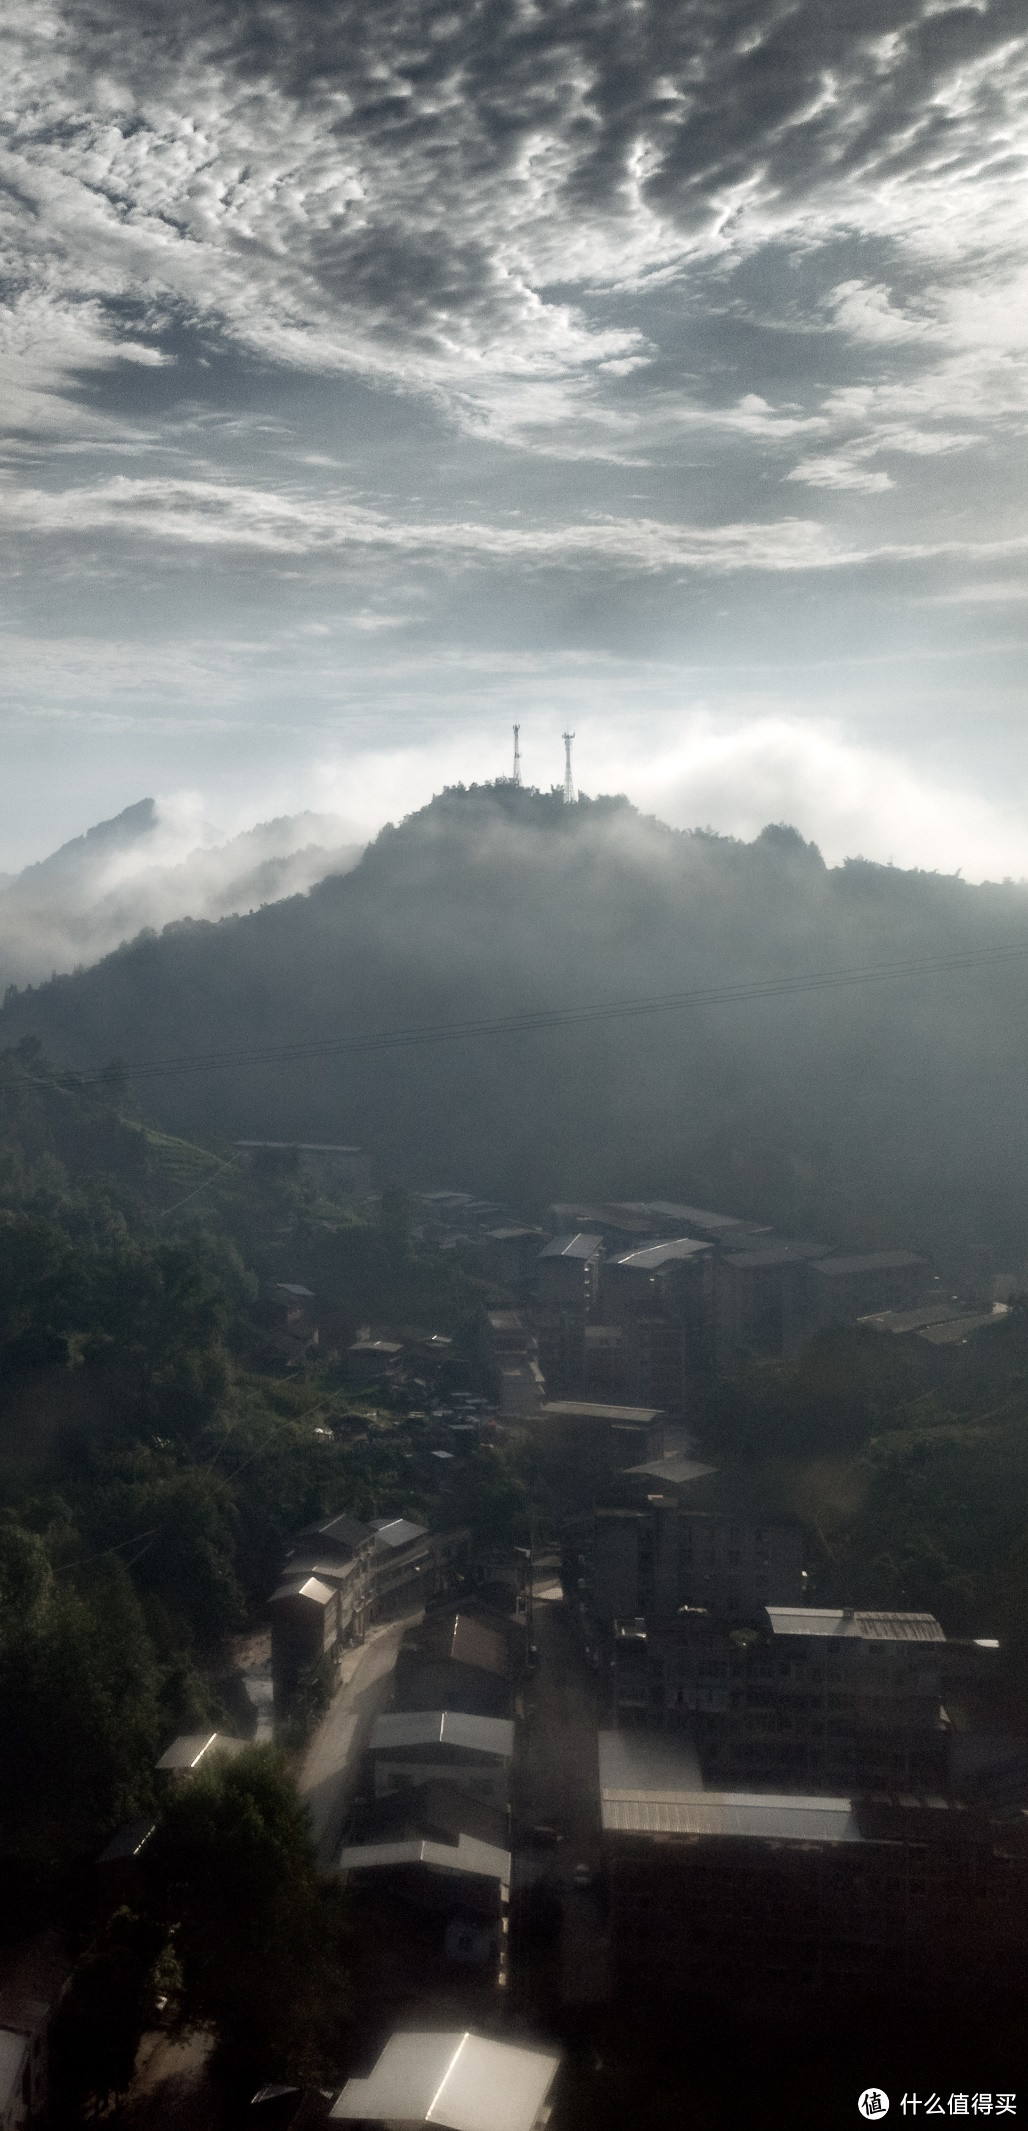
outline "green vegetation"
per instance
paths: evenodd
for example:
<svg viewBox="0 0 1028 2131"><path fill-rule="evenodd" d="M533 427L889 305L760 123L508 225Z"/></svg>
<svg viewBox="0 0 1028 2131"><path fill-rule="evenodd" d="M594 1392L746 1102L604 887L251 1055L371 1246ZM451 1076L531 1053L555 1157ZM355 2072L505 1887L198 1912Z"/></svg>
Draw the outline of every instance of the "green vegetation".
<svg viewBox="0 0 1028 2131"><path fill-rule="evenodd" d="M1027 973L1028 891L853 861L833 869L791 829L769 827L750 845L704 832L674 832L616 799L579 802L503 785L449 791L373 843L355 870L240 919L175 925L130 944L91 969L9 997L0 1016L0 1043L35 1034L64 1065L91 1068L113 1056L166 1062L192 1049L241 1055L233 1070L157 1078L140 1087L148 1118L165 1132L227 1145L239 1135L316 1138L358 1141L372 1152L382 1183L464 1184L529 1208L559 1196L674 1196L716 1204L856 1247L925 1247L963 1281L993 1248L1003 1270L1028 1258L1028 1190L1022 1092ZM967 955L971 966L893 981L484 1039L248 1065L245 1053L270 1046L331 1044L360 1033L473 1019ZM318 1244L344 1264L350 1242L336 1230ZM1013 958L974 964L975 955L1013 949ZM177 1161L184 1159L162 1142L167 1176Z"/></svg>
<svg viewBox="0 0 1028 2131"><path fill-rule="evenodd" d="M811 1534L816 1597L820 1602L932 1610L950 1634L998 1635L1003 1642L1007 1721L1028 1729L1028 1313L1016 1309L1003 1325L946 1350L860 1328L824 1335L793 1362L760 1364L720 1388L717 1415L705 1428L705 1447L734 1481L740 1475L759 1499L801 1515Z"/></svg>

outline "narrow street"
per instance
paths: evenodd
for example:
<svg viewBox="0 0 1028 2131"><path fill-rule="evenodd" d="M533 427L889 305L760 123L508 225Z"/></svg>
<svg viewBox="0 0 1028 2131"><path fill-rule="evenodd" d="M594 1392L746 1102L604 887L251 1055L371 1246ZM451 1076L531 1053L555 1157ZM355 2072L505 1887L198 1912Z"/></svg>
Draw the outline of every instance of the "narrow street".
<svg viewBox="0 0 1028 2131"><path fill-rule="evenodd" d="M579 1624L569 1604L558 1598L538 1599L534 1607L534 1639L538 1649L536 1670L526 1695L527 1715L519 1767L515 1841L515 1881L521 1903L539 1898L537 1889L551 1889L560 1906L559 1976L552 1977L566 2006L603 2003L609 1993L609 1954L600 1871L601 1859L597 1757L597 1717L595 1684L584 1651ZM576 1866L596 1876L594 1885L575 1886ZM536 1828L552 1830L557 1839L532 1840Z"/></svg>
<svg viewBox="0 0 1028 2131"><path fill-rule="evenodd" d="M356 1784L361 1756L374 1720L387 1703L399 1644L405 1631L423 1618L419 1611L371 1628L363 1645L344 1652L336 1693L305 1753L299 1780L300 1793L308 1808L322 1870L334 1862L349 1802Z"/></svg>

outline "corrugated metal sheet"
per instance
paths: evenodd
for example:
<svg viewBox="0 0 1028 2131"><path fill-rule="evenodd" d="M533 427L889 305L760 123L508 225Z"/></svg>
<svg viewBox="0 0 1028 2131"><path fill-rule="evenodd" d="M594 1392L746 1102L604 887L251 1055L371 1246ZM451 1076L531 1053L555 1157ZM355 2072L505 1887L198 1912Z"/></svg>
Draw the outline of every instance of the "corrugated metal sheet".
<svg viewBox="0 0 1028 2131"><path fill-rule="evenodd" d="M375 1523L374 1527L376 1547L386 1547L396 1550L428 1536L426 1528L407 1520L398 1518Z"/></svg>
<svg viewBox="0 0 1028 2131"><path fill-rule="evenodd" d="M559 2068L560 2058L553 2054L469 2034L422 2032L392 2035L369 2078L349 2080L330 2111L331 2119L445 2125L452 2131L532 2131Z"/></svg>
<svg viewBox="0 0 1028 2131"><path fill-rule="evenodd" d="M578 1233L573 1235L556 1238L538 1254L543 1261L561 1258L586 1261L598 1251L602 1244L602 1237L597 1234Z"/></svg>
<svg viewBox="0 0 1028 2131"><path fill-rule="evenodd" d="M377 1719L371 1731L369 1751L391 1751L442 1744L450 1745L507 1759L513 1755L514 1727L510 1720L475 1716L462 1712L433 1711L429 1712L392 1712Z"/></svg>
<svg viewBox="0 0 1028 2131"><path fill-rule="evenodd" d="M608 1832L663 1834L770 1841L851 1842L863 1840L850 1800L737 1793L605 1790L602 1794L602 1826Z"/></svg>
<svg viewBox="0 0 1028 2131"><path fill-rule="evenodd" d="M476 1877L494 1879L509 1886L511 1867L511 1852L462 1833L454 1845L416 1836L392 1842L346 1846L339 1857L339 1869L344 1871L385 1869L419 1864Z"/></svg>
<svg viewBox="0 0 1028 2131"><path fill-rule="evenodd" d="M928 1613L873 1611L855 1611L802 1607L768 1606L766 1610L774 1635L816 1636L871 1641L920 1642L940 1643L945 1641L945 1634L935 1617Z"/></svg>

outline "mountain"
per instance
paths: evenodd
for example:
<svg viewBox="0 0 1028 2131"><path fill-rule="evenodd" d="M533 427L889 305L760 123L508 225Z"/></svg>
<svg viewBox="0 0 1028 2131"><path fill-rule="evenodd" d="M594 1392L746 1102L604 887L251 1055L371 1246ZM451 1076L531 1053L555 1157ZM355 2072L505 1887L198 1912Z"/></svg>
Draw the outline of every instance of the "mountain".
<svg viewBox="0 0 1028 2131"><path fill-rule="evenodd" d="M148 797L14 876L0 876L0 987L29 982L97 960L144 927L158 928L182 916L217 918L303 891L330 872L341 871L354 863L362 846L354 831L336 816L307 813L266 822L228 840L212 828L164 811Z"/></svg>
<svg viewBox="0 0 1028 2131"><path fill-rule="evenodd" d="M1028 1162L1024 1090L1028 989L1028 891L852 861L833 869L794 830L774 825L749 844L703 832L674 832L616 798L577 803L504 785L448 791L399 826L385 828L352 870L243 917L176 923L107 957L94 968L10 998L0 1016L0 1045L36 1034L55 1061L79 1067L345 1038L353 1034L719 987L969 955L970 966L518 1034L172 1075L138 1084L146 1115L188 1136L354 1139L368 1146L383 1180L472 1186L529 1208L552 1196L692 1197L862 1247L924 1247L946 1263L992 1249L1001 1265L1028 1256ZM1007 962L979 957L1015 949Z"/></svg>

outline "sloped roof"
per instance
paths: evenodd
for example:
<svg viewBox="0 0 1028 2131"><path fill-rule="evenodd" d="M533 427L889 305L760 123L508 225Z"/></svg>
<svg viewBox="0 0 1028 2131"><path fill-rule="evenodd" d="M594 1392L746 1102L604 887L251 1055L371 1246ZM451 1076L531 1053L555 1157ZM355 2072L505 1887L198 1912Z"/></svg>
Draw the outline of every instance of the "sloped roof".
<svg viewBox="0 0 1028 2131"><path fill-rule="evenodd" d="M483 1621L461 1612L450 1612L427 1620L413 1638L406 1654L428 1661L442 1659L476 1668L506 1678L510 1672L509 1645L506 1637Z"/></svg>
<svg viewBox="0 0 1028 2131"><path fill-rule="evenodd" d="M216 1732L177 1736L155 1765L159 1771L182 1773L194 1769L206 1758L226 1754L234 1756L243 1751L246 1742Z"/></svg>
<svg viewBox="0 0 1028 2131"><path fill-rule="evenodd" d="M403 1518L373 1520L376 1550L384 1547L395 1551L427 1537L427 1528Z"/></svg>
<svg viewBox="0 0 1028 2131"><path fill-rule="evenodd" d="M451 2131L532 2131L561 2062L556 2054L462 2032L420 2032L392 2035L369 2078L349 2080L330 2110L331 2119L380 2121L413 2125L439 2125Z"/></svg>
<svg viewBox="0 0 1028 2131"><path fill-rule="evenodd" d="M509 1887L511 1864L510 1851L461 1833L455 1844L417 1836L390 1841L347 1846L341 1852L337 1867L341 1871L386 1870L418 1865L479 1878L493 1879Z"/></svg>
<svg viewBox="0 0 1028 2131"><path fill-rule="evenodd" d="M541 1260L569 1259L574 1260L588 1260L602 1247L602 1235L579 1232L554 1238L539 1254Z"/></svg>
<svg viewBox="0 0 1028 2131"><path fill-rule="evenodd" d="M513 1757L514 1727L510 1720L477 1716L457 1711L430 1711L426 1712L391 1712L379 1717L372 1728L368 1751L391 1751L437 1745L447 1745L504 1759Z"/></svg>

